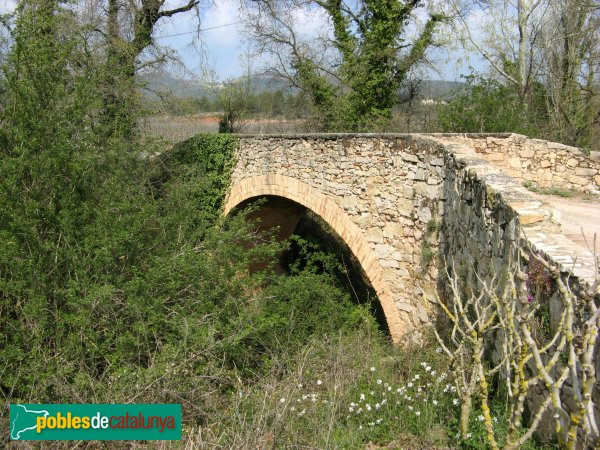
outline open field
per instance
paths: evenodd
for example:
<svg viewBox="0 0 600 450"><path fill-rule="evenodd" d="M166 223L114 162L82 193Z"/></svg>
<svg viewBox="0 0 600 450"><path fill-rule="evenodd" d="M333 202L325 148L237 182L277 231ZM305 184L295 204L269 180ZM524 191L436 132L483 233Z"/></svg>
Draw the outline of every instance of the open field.
<svg viewBox="0 0 600 450"><path fill-rule="evenodd" d="M209 115L200 114L188 116L154 116L141 119L141 126L144 134L154 137L160 137L172 142L179 142L200 133L214 133L218 132L219 117L216 115ZM298 119L270 118L272 119L255 118L246 120L241 123L241 133L256 134L266 134L270 133L279 134L295 133L303 131L304 120Z"/></svg>

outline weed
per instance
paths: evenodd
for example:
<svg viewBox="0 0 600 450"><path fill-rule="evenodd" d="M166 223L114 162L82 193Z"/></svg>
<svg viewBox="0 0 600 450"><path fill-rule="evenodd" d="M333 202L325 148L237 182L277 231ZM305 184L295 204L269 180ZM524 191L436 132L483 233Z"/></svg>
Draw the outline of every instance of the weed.
<svg viewBox="0 0 600 450"><path fill-rule="evenodd" d="M526 180L523 184L523 186L532 192L542 195L553 195L565 198L569 198L574 196L576 194L575 191L559 187L554 186L546 187L540 186L536 183L530 180Z"/></svg>
<svg viewBox="0 0 600 450"><path fill-rule="evenodd" d="M436 257L437 253L430 243L425 241L421 247L421 265L424 269L428 268L431 263L434 259Z"/></svg>

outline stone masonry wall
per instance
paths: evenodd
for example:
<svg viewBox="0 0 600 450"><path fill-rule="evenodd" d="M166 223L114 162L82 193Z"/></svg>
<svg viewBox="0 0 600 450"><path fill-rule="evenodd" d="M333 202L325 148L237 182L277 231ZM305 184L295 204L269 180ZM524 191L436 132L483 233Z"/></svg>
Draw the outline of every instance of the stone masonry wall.
<svg viewBox="0 0 600 450"><path fill-rule="evenodd" d="M589 156L577 148L558 143L535 139L530 139L524 136L516 134L508 134L492 136L483 136L475 134L445 135L447 140L451 140L456 143L468 145L478 154L494 166L501 169L508 175L522 182L531 181L543 187L558 187L588 192L594 192L600 190L600 152L592 152Z"/></svg>
<svg viewBox="0 0 600 450"><path fill-rule="evenodd" d="M359 261L379 297L394 341L403 342L419 335L419 328L430 322L436 301L435 283L442 287L448 282L438 268L443 262L453 263L453 271L468 281L475 274L487 282L503 269L527 271L527 266L518 259L519 250L537 252L549 261L558 264L576 295L589 288L597 275L593 258L560 234L559 215L538 196L522 186L523 180L532 180L546 186L550 185L595 191L598 187L598 161L568 147L513 135L341 135L251 136L241 137L225 213L249 199L262 196L284 197L311 209L327 222L348 245ZM549 306L552 323L561 315L557 295L552 295ZM567 409L573 393L568 383L562 392ZM543 388L528 400L533 404L541 402L546 394ZM427 253L432 257L434 250L440 258L426 264L424 260ZM593 396L595 406L600 404L600 395L597 388ZM595 358L597 370L600 374L600 360ZM600 305L600 294L595 292L595 299Z"/></svg>
<svg viewBox="0 0 600 450"><path fill-rule="evenodd" d="M437 246L436 234L428 231L443 211L441 196L443 178L443 146L434 144L429 139L412 136L332 135L314 135L293 137L241 137L237 165L232 176L232 190L226 211L257 193L286 196L310 208L318 214L344 239L360 262L380 299L393 337L396 341L410 337L412 332L430 321L431 303L434 299L434 281L437 276L435 264L422 264L422 249L425 241L429 239L428 247L435 250Z"/></svg>
<svg viewBox="0 0 600 450"><path fill-rule="evenodd" d="M595 279L593 255L582 252L560 235L560 228L552 209L540 202L539 196L528 191L518 182L484 160L477 149L463 144L450 144L446 146L444 191L445 206L440 239L440 253L445 256L450 273L457 274L463 285L478 285L477 277L489 283L503 274L506 269L513 274L517 270L527 275L529 271L528 263L519 257L522 250L526 255L534 251L550 262L558 263L561 268L563 280L580 299ZM570 413L577 410L571 376L561 390L561 401L565 412L559 415L564 429L569 429L567 419ZM545 303L550 318L549 327L556 327L563 309L559 294L556 290L534 300ZM526 400L535 411L550 394L541 383ZM557 411L547 411L537 435L543 438L551 438L554 430L552 417ZM485 342L496 364L503 351L498 341ZM596 385L592 395L595 416L600 427L600 391ZM583 312L576 312L575 321L579 327L589 317ZM528 291L519 291L522 300L528 301ZM600 358L596 358L596 371L600 374ZM595 293L596 304L600 304L600 292ZM582 302L576 306L576 311L583 311Z"/></svg>
<svg viewBox="0 0 600 450"><path fill-rule="evenodd" d="M272 136L242 136L226 211L251 198L266 195L286 197L311 209L323 218L345 241L358 259L379 296L394 340L403 340L429 321L435 300L434 284L438 276L435 254L447 259L450 255L484 276L505 262L515 244L521 226L528 242L565 266L585 283L594 278L592 255L573 255L573 249L561 234L556 212L514 179L489 162L490 153L485 154L481 149L510 148L508 139L521 142L521 137L509 135L479 137L460 135L331 135ZM541 146L539 141L521 143L521 149ZM437 240L440 220L443 224L440 244Z"/></svg>

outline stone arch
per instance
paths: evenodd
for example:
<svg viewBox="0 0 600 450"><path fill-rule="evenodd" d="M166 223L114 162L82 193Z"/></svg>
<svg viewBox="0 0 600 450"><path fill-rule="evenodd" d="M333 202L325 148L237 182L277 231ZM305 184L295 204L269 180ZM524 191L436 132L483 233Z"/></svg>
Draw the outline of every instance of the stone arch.
<svg viewBox="0 0 600 450"><path fill-rule="evenodd" d="M264 196L277 196L293 201L311 210L318 215L340 236L356 257L379 298L393 341L398 343L411 326L402 322L390 288L384 276L384 270L375 256L370 245L367 241L364 232L353 222L345 211L333 200L309 185L297 179L278 174L268 174L266 175L254 176L235 181L232 185L224 207L224 215L229 214L235 207L252 198Z"/></svg>

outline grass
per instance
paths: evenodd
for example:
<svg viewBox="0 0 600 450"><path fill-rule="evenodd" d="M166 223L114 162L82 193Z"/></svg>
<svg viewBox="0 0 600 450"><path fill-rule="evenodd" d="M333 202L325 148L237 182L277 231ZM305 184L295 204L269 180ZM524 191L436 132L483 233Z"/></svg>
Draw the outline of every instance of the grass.
<svg viewBox="0 0 600 450"><path fill-rule="evenodd" d="M552 186L548 187L539 186L538 184L530 180L528 180L523 183L523 186L532 192L542 195L553 195L561 197L566 198L574 197L577 193L576 191L559 187Z"/></svg>
<svg viewBox="0 0 600 450"><path fill-rule="evenodd" d="M221 417L204 426L186 430L194 448L289 448L364 448L368 443L384 446L446 447L454 444L447 425L454 422L458 408L447 370L448 363L444 356L434 350L400 349L393 347L377 334L365 329L351 334L341 334L310 343L290 361L281 360L275 364L269 374L254 385L239 385L232 391L229 405Z"/></svg>

